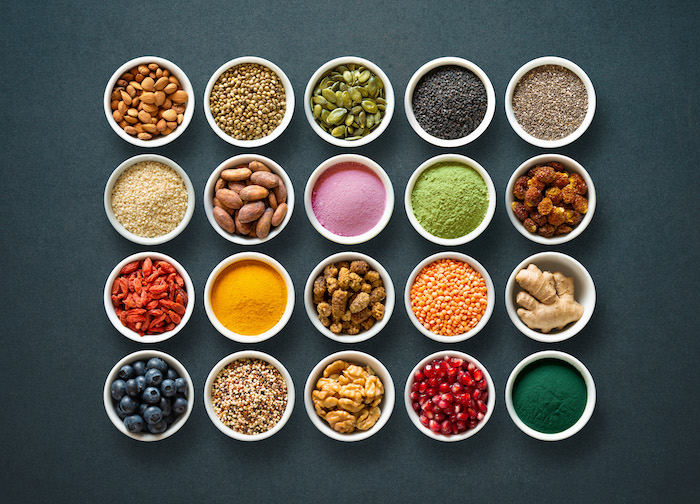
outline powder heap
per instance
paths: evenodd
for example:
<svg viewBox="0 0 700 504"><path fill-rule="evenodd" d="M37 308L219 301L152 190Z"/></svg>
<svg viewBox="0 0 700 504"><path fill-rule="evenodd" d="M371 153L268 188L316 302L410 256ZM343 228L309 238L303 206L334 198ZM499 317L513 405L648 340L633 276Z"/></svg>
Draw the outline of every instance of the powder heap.
<svg viewBox="0 0 700 504"><path fill-rule="evenodd" d="M357 236L369 231L379 222L385 212L386 200L386 191L380 178L369 168L361 163L353 162L343 162L330 167L319 177L314 186L312 194L312 210L322 227L339 236Z"/></svg>
<svg viewBox="0 0 700 504"><path fill-rule="evenodd" d="M433 236L446 239L455 239L466 235L478 227L485 217L489 204L488 189L482 176L471 167L464 164L453 162L444 162L435 164L424 171L417 179L411 194L413 213L420 225Z"/></svg>

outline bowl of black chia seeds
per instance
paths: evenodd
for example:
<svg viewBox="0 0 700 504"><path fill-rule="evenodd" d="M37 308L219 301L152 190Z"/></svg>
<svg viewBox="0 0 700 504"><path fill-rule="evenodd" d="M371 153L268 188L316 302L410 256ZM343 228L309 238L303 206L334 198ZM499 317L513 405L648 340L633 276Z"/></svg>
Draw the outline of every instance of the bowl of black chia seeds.
<svg viewBox="0 0 700 504"><path fill-rule="evenodd" d="M285 367L275 358L265 353L256 351L240 351L223 358L213 367L206 380L203 397L207 413L214 425L225 435L241 441L258 441L272 436L284 426L290 417L294 406L294 386L291 376Z"/></svg>
<svg viewBox="0 0 700 504"><path fill-rule="evenodd" d="M533 145L544 148L557 148L570 144L584 133L592 121L595 112L596 100L594 88L587 74L576 64L564 58L549 56L535 59L522 66L511 78L505 94L505 105L506 115L512 128L523 139Z"/></svg>
<svg viewBox="0 0 700 504"><path fill-rule="evenodd" d="M293 89L290 81L286 75L277 65L263 58L248 56L234 59L224 64L215 71L209 80L204 93L204 109L207 120L213 131L223 140L238 147L251 148L258 147L271 142L282 134L291 121L295 102Z"/></svg>
<svg viewBox="0 0 700 504"><path fill-rule="evenodd" d="M495 109L495 94L494 89L487 75L475 64L465 59L454 57L442 57L426 63L416 71L409 81L405 95L405 112L410 125L419 136L431 144L443 147L456 147L465 145L475 140L487 129L494 115Z"/></svg>
<svg viewBox="0 0 700 504"><path fill-rule="evenodd" d="M304 111L311 128L324 140L339 147L358 147L369 143L381 135L388 126L395 108L395 100L393 88L387 75L375 64L363 58L352 56L346 56L333 59L320 67L312 76L307 85L304 96Z"/></svg>

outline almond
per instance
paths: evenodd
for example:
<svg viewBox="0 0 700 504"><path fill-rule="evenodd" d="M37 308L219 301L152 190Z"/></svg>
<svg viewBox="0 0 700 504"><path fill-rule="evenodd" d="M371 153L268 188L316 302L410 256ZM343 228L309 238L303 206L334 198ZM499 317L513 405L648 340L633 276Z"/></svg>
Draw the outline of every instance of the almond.
<svg viewBox="0 0 700 504"><path fill-rule="evenodd" d="M178 85L174 83L170 83L165 86L163 90L166 94L170 95L178 90Z"/></svg>
<svg viewBox="0 0 700 504"><path fill-rule="evenodd" d="M162 90L166 87L169 82L168 78L166 77L161 77L155 82L154 86L155 90L159 90L158 91Z"/></svg>
<svg viewBox="0 0 700 504"><path fill-rule="evenodd" d="M153 92L155 89L155 81L150 77L146 77L141 83L141 85L144 91L149 92Z"/></svg>
<svg viewBox="0 0 700 504"><path fill-rule="evenodd" d="M166 99L166 95L164 91L159 90L155 92L156 101L155 99L155 105L159 107L162 106Z"/></svg>
<svg viewBox="0 0 700 504"><path fill-rule="evenodd" d="M188 97L187 93L183 90L179 90L173 93L172 93L170 97L174 104L175 103L183 103L187 101Z"/></svg>
<svg viewBox="0 0 700 504"><path fill-rule="evenodd" d="M138 113L138 118L142 123L147 124L151 124L152 120L152 116L147 112L143 110Z"/></svg>
<svg viewBox="0 0 700 504"><path fill-rule="evenodd" d="M142 140L150 140L152 137L152 135L144 132L145 133L139 133L136 137Z"/></svg>
<svg viewBox="0 0 700 504"><path fill-rule="evenodd" d="M162 118L169 122L175 121L177 118L177 113L171 109L167 110L165 110L162 114Z"/></svg>
<svg viewBox="0 0 700 504"><path fill-rule="evenodd" d="M141 101L148 104L154 104L156 100L155 94L151 92L144 92L140 97Z"/></svg>

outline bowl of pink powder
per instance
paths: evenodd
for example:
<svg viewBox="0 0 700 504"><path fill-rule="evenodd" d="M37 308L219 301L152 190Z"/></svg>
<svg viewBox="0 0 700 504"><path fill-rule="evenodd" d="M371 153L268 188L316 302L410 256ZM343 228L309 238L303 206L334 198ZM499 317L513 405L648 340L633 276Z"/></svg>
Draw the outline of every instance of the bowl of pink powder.
<svg viewBox="0 0 700 504"><path fill-rule="evenodd" d="M306 185L304 202L307 215L312 225L321 235L334 242L347 245L352 245L366 242L379 234L390 220L394 205L394 193L391 181L381 166L369 158L354 154L343 154L331 158L321 163L311 175Z"/></svg>

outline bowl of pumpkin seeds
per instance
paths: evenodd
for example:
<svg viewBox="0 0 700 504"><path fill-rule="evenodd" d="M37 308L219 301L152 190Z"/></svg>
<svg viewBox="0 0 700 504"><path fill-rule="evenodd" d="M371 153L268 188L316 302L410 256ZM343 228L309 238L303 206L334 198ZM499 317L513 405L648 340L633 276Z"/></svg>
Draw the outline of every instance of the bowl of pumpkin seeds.
<svg viewBox="0 0 700 504"><path fill-rule="evenodd" d="M364 145L376 139L388 126L393 114L395 106L394 92L390 80L378 66L362 57L344 56L329 61L320 67L309 80L304 96L304 108L307 119L313 130L324 140L334 145L342 147L356 147Z"/></svg>

